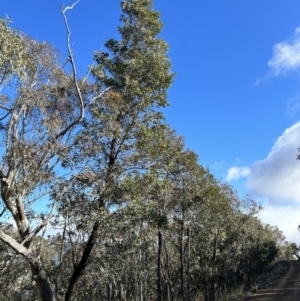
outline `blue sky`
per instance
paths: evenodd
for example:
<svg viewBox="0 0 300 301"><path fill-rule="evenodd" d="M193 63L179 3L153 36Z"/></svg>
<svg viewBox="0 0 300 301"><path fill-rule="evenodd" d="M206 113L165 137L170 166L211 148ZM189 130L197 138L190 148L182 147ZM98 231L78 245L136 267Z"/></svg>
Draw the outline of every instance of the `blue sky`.
<svg viewBox="0 0 300 301"><path fill-rule="evenodd" d="M265 209L260 216L264 222L278 225L290 240L300 241L300 235L296 230L300 220L300 162L296 160L297 148L300 144L300 31L300 2L293 0L286 1L256 0L247 1L233 0L228 1L218 0L203 1L195 0L180 1L168 0L159 1L155 0L155 8L160 11L164 27L161 35L170 45L169 54L176 77L169 94L171 105L165 112L167 122L186 138L186 146L199 154L201 164L209 168L216 177L223 181L227 180L237 189L241 196L248 193L264 204ZM92 63L93 51L100 50L107 38L117 37L117 27L120 13L119 0L81 0L73 11L68 13L72 34L71 38L79 73L85 73L87 65ZM35 38L48 41L60 49L64 58L66 55L65 30L59 6L73 4L68 0L39 1L35 0L1 0L0 16L7 15L12 18L14 26Z"/></svg>

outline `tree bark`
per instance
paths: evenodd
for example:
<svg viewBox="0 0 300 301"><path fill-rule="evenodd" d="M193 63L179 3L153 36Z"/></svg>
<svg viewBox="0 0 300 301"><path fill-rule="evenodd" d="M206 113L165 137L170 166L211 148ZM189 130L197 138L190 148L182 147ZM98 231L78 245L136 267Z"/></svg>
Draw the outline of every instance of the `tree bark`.
<svg viewBox="0 0 300 301"><path fill-rule="evenodd" d="M186 275L187 289L187 300L189 301L190 299L190 231L191 233L190 228L190 227L189 225L188 232L188 250L187 267Z"/></svg>
<svg viewBox="0 0 300 301"><path fill-rule="evenodd" d="M213 257L212 260L212 274L211 285L210 296L210 300L213 301L215 300L215 286L216 278L215 280L216 274L216 256L217 248L218 234L217 232L214 241Z"/></svg>
<svg viewBox="0 0 300 301"><path fill-rule="evenodd" d="M48 280L43 269L39 256L33 253L28 249L6 234L0 229L0 240L1 240L10 247L17 253L21 255L26 259L30 266L32 272L33 278L35 281L41 297L42 301L54 301L56 300Z"/></svg>
<svg viewBox="0 0 300 301"><path fill-rule="evenodd" d="M41 297L42 301L56 301L56 299L53 293L52 289L48 280L42 267L42 264L39 260L35 262L30 262L30 267L32 272L33 278L35 281Z"/></svg>
<svg viewBox="0 0 300 301"><path fill-rule="evenodd" d="M181 226L180 243L180 284L181 282L180 291L182 299L183 300L185 300L184 291L184 209L182 205L182 215Z"/></svg>
<svg viewBox="0 0 300 301"><path fill-rule="evenodd" d="M161 281L161 258L162 240L162 235L160 231L158 231L158 250L157 267L157 285L158 301L161 301L162 299Z"/></svg>
<svg viewBox="0 0 300 301"><path fill-rule="evenodd" d="M68 289L65 296L65 301L70 301L73 295L75 288L76 285L82 274L83 273L86 266L91 252L98 236L98 232L100 224L98 221L94 223L93 229L91 233L88 241L85 248L81 259L78 265L75 269L71 278Z"/></svg>

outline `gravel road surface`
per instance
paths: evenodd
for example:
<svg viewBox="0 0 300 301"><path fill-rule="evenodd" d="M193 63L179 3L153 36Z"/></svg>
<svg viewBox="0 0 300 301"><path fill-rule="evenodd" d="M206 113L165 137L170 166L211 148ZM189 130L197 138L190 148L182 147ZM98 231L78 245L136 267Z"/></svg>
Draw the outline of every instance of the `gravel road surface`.
<svg viewBox="0 0 300 301"><path fill-rule="evenodd" d="M264 288L259 289L257 293L253 295L247 297L242 300L245 301L300 301L300 261L288 261L288 267L284 273L271 284Z"/></svg>

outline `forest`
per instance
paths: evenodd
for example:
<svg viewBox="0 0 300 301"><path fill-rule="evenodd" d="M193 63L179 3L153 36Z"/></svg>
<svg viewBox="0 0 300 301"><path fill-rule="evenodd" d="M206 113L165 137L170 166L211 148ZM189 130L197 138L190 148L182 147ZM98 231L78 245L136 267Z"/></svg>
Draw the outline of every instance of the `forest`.
<svg viewBox="0 0 300 301"><path fill-rule="evenodd" d="M293 258L295 246L285 240L283 233L277 227L263 224L256 215L263 208L249 196L240 197L231 185L219 181L199 163L198 155L186 147L184 139L166 123L162 110L169 105L167 92L174 78L168 53L168 45L159 35L162 27L159 12L153 9L153 0L126 0L121 2L121 25L118 29L121 39L107 39L104 51L95 51L94 60L85 76L78 76L71 44L71 30L67 16L76 6L61 8L66 32L68 56L66 63L60 56L59 50L47 42L40 42L12 27L8 19L0 18L0 144L1 152L0 175L1 186L0 229L0 300L85 301L123 301L170 300L200 301L229 300L232 295L257 286L261 277L275 261Z"/></svg>

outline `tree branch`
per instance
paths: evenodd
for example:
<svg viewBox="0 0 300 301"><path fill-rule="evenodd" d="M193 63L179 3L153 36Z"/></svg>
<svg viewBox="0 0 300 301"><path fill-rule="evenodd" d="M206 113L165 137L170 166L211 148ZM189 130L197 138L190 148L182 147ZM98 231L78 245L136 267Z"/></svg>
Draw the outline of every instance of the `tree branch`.
<svg viewBox="0 0 300 301"><path fill-rule="evenodd" d="M44 222L39 225L32 231L28 237L21 242L21 245L24 245L24 243L31 239L33 236L37 235L40 230L49 223L49 222L53 215L53 213L56 207L56 200L55 198L51 211L48 216L44 221Z"/></svg>
<svg viewBox="0 0 300 301"><path fill-rule="evenodd" d="M80 0L78 0L70 6L67 6L64 10L63 8L62 12L64 15L66 11L69 10L73 9L76 4L80 2Z"/></svg>
<svg viewBox="0 0 300 301"><path fill-rule="evenodd" d="M75 5L80 1L78 0L71 6L68 6L64 9L61 8L61 12L63 16L65 25L67 32L67 39L68 59L70 63L72 68L73 78L76 90L76 92L80 102L80 108L81 112L79 117L76 119L63 130L55 137L57 139L62 136L66 133L74 126L80 122L81 122L84 117L84 104L82 96L77 79L77 73L73 55L72 50L70 44L70 37L71 33L66 15L66 11L69 10L73 9Z"/></svg>
<svg viewBox="0 0 300 301"><path fill-rule="evenodd" d="M10 247L17 253L27 258L29 257L30 253L30 251L22 245L18 243L18 242L8 235L6 234L0 229L0 239L6 244Z"/></svg>
<svg viewBox="0 0 300 301"><path fill-rule="evenodd" d="M100 98L107 92L111 89L111 87L107 87L107 88L103 90L100 94L94 97L86 106L86 108L90 105L95 101Z"/></svg>
<svg viewBox="0 0 300 301"><path fill-rule="evenodd" d="M6 107L0 104L0 108L1 108L9 112L12 112L12 109Z"/></svg>
<svg viewBox="0 0 300 301"><path fill-rule="evenodd" d="M0 217L2 217L2 216L5 212L7 208L5 206L4 208L0 214Z"/></svg>
<svg viewBox="0 0 300 301"><path fill-rule="evenodd" d="M70 44L70 37L71 33L66 15L66 11L71 10L75 7L74 6L81 0L77 0L72 6L67 6L67 7L63 9L61 7L61 12L63 16L65 25L67 32L67 38L68 60L71 65L73 77L73 79L75 86L76 91L80 104L80 116L67 126L66 128L56 135L55 139L57 139L61 137L67 133L71 128L78 124L82 121L84 117L85 109L84 103L82 95L77 78L77 74L76 67L72 51ZM99 98L103 96L103 94L109 90L109 88L107 88L97 96L93 98L91 102L92 102ZM86 80L90 72L90 70L84 80L85 81Z"/></svg>
<svg viewBox="0 0 300 301"><path fill-rule="evenodd" d="M99 222L95 222L91 233L88 241L85 248L81 259L78 265L75 269L71 278L68 289L65 296L65 301L70 301L74 291L76 283L77 283L84 270L86 266L91 252L96 241L98 235L98 231L100 224Z"/></svg>

